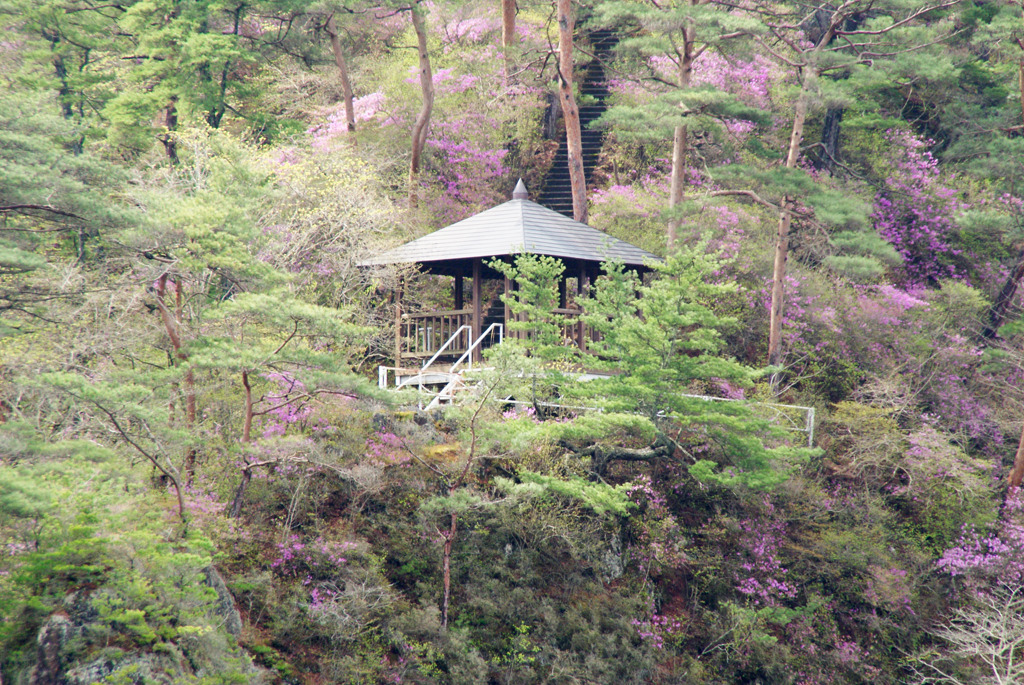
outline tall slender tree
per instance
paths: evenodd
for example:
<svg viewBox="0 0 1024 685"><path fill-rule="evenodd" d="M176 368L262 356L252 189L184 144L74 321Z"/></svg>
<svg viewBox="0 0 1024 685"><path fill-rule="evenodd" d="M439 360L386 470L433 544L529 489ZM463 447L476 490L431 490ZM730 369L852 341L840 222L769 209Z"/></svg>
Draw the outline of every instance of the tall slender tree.
<svg viewBox="0 0 1024 685"><path fill-rule="evenodd" d="M354 95L349 73L348 65L341 41L334 13L327 16L325 23L325 30L330 39L333 54L343 92L343 103L346 120L346 126L350 139L354 144L355 138L355 130Z"/></svg>
<svg viewBox="0 0 1024 685"><path fill-rule="evenodd" d="M504 66L503 77L503 84L507 89L514 62L514 56L513 52L516 41L516 23L517 5L515 0L501 0L502 16L502 39Z"/></svg>
<svg viewBox="0 0 1024 685"><path fill-rule="evenodd" d="M420 111L413 125L411 136L412 140L409 179L409 200L411 205L415 205L418 195L419 176L423 153L426 143L434 101L434 92L433 77L428 46L428 40L424 6L417 0L409 9L413 27L417 39L418 69L422 101Z"/></svg>
<svg viewBox="0 0 1024 685"><path fill-rule="evenodd" d="M556 0L556 11L559 34L558 84L559 94L565 126L574 220L586 223L588 215L585 172L583 162L582 137L579 109L575 94L573 73L574 65L573 55L575 20L571 0Z"/></svg>
<svg viewBox="0 0 1024 685"><path fill-rule="evenodd" d="M947 36L940 31L929 32L924 38L908 30L921 24L930 13L957 5L960 0L948 0L927 5L903 0L849 0L837 6L821 3L810 7L803 5L777 5L761 2L748 6L733 3L729 0L717 0L725 7L757 16L763 23L766 33L753 36L763 49L791 72L796 83L789 137L785 152L784 168L796 169L801 158L805 124L821 90L821 77L827 73L871 66L878 61L939 43ZM783 367L782 324L791 229L797 197L786 194L779 203L778 222L773 264L768 353L768 364ZM772 376L772 386L778 388L778 374ZM870 16L870 21L860 22L860 17Z"/></svg>
<svg viewBox="0 0 1024 685"><path fill-rule="evenodd" d="M705 51L723 50L728 42L757 31L759 24L753 19L728 12L708 0L681 0L674 2L653 4L634 0L618 0L603 4L598 8L602 21L636 26L640 31L621 42L619 48L624 54L637 54L647 59L656 57L669 60L674 70L671 80L672 89L637 107L620 107L606 119L612 123L633 120L622 132L627 137L659 138L665 125L671 126L672 145L670 189L668 203L670 214L666 227L666 241L670 251L676 242L680 220L675 210L684 200L690 127L698 118L708 115L759 117L757 113L738 107L735 101L712 89L691 90L695 62ZM664 87L661 75L655 74L651 78Z"/></svg>

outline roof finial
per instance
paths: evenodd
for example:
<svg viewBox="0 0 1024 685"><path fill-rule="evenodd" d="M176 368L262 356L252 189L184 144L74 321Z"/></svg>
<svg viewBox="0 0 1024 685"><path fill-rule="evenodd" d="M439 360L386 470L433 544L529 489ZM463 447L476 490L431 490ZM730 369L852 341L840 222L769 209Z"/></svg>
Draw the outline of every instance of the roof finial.
<svg viewBox="0 0 1024 685"><path fill-rule="evenodd" d="M517 200L524 200L528 199L528 192L526 187L522 179L520 178L514 190L512 195L512 199Z"/></svg>

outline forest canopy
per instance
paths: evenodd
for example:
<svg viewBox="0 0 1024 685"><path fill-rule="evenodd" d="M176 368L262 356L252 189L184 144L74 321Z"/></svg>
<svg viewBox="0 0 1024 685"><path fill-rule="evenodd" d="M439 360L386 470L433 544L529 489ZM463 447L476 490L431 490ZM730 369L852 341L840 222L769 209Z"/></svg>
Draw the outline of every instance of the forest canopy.
<svg viewBox="0 0 1024 685"><path fill-rule="evenodd" d="M0 679L3 683L256 682L275 683L1024 683L1024 500L1024 340L1020 286L1024 271L1024 9L1018 0L779 2L594 0L467 2L288 0L4 0L0 5ZM423 312L463 310L461 285L409 265L367 265L389 249L507 201L520 178L536 202L658 256L641 268L615 263L570 272L570 261L529 254L483 262L487 321L501 321L503 339L429 395L379 386L400 369L403 321Z"/></svg>

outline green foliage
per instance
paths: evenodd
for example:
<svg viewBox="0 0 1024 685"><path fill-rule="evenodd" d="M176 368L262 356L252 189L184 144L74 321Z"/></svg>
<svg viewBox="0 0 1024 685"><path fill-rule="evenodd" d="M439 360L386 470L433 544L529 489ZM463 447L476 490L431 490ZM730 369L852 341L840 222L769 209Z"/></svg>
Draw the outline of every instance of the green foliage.
<svg viewBox="0 0 1024 685"><path fill-rule="evenodd" d="M611 486L605 483L596 483L587 481L581 478L563 479L523 470L517 473L518 482L503 478L495 478L492 484L500 490L513 497L542 497L558 495L575 500L598 515L628 516L630 511L636 508L635 503L629 501L627 493L628 485Z"/></svg>
<svg viewBox="0 0 1024 685"><path fill-rule="evenodd" d="M596 26L617 40L615 59L603 66L615 94L589 185L594 226L660 253L667 220L689 246L637 279L625 267L610 264L587 298L577 298L598 338L585 356L567 344L555 287L564 265L535 255L494 264L521 285L506 301L516 318L444 419L386 409L408 400L374 388L372 367L390 353L396 269L356 267L385 247L506 197L514 170L539 188L558 144L540 84L551 82L546 9L519 4L515 45L502 49L492 7L435 2L427 11L437 89L418 206L407 207L407 132L420 104L407 12L329 3L132 0L121 5L58 0L0 2L0 674L5 682L31 681L42 628L61 635L57 660L99 682L904 682L905 654L938 647L925 626L945 625L965 601L959 581L935 576L935 560L965 532L996 524L1002 477L990 465L1010 459L1019 433L1017 321L1000 328L1000 339L977 339L1022 238L1018 5L982 1L938 10L899 27L867 67L845 41L832 39L817 55L805 51L835 8L758 7L810 18L797 37L779 20L690 3L603 2L577 30L581 42ZM889 129L913 131L929 143L957 216L947 218L969 281L940 278L921 292L904 290L886 279L900 259L871 225L876 186L890 175ZM777 409L708 395L767 398L754 367L763 354L767 316L763 306L777 207L783 197L795 198L791 263L800 263L795 287L786 289L792 385L772 400L816 407L823 454L774 431L768 413ZM869 44L888 21L918 9L906 1L846 4L843 30ZM333 15L347 57L357 101L357 135L337 134L342 96L324 24ZM760 111L747 94L688 84L678 77L685 44L695 52L693 84L725 83L735 64L757 66ZM669 137L680 124L689 134L685 200L667 213ZM779 169L789 118L802 91L809 109L801 150L816 163ZM455 512L450 626L442 631L438 610L443 564L438 536ZM254 467L239 519L223 516L248 464ZM238 640L268 672L256 673L226 623L236 604L245 621ZM182 481L184 527L163 470ZM824 165L825 134L835 134L834 164ZM610 376L582 384L579 372L605 370ZM225 595L210 575L215 563L232 595ZM980 437L963 426L977 419L991 434ZM749 594L778 580L785 592ZM974 654L954 654L966 674Z"/></svg>
<svg viewBox="0 0 1024 685"><path fill-rule="evenodd" d="M8 328L21 329L31 325L33 315L42 315L51 299L73 298L81 288L70 282L59 288L53 286L51 273L45 269L51 260L59 262L64 258L93 262L98 254L98 239L108 239L106 233L128 220L132 213L118 206L111 198L125 177L125 171L92 154L69 155L63 140L74 132L73 124L57 116L54 93L16 93L5 91L0 97L0 165L4 170L0 183L0 218L4 223L3 235L0 239L0 312L4 317L15 316L0 325L0 335Z"/></svg>
<svg viewBox="0 0 1024 685"><path fill-rule="evenodd" d="M702 244L683 249L655 266L656 278L644 286L620 266L614 266L598 281L594 298L586 304L586 320L602 337L593 347L606 368L622 371L608 378L579 387L584 400L614 411L635 410L654 424L663 435L676 430L691 445L710 445L731 468L719 473L713 460L696 459L690 473L701 480L727 486L745 485L762 490L780 484L808 455L807 450L764 446L766 423L756 420L741 402L711 402L690 392L701 382L726 382L739 387L751 387L755 371L723 356L724 332L736 320L715 313L715 304L737 289L736 283L718 281L711 276L723 266Z"/></svg>
<svg viewBox="0 0 1024 685"><path fill-rule="evenodd" d="M607 368L617 368L625 372L592 387L606 399L602 402L611 409L632 408L653 420L660 412L673 412L673 418L681 419L694 405L678 391L697 381L717 378L743 386L751 383L752 371L733 361L718 356L724 345L722 331L735 321L715 314L712 308L715 299L735 291L737 284L710 282L707 277L720 267L720 263L704 251L702 244L668 257L665 263L653 265L657 276L649 285L642 285L620 265L611 265L607 275L598 280L593 298L586 306L585 321L602 336L594 345L595 352Z"/></svg>
<svg viewBox="0 0 1024 685"><path fill-rule="evenodd" d="M573 361L572 348L564 345L564 330L568 317L554 313L559 307L557 284L564 271L564 265L556 258L525 253L517 256L513 264L496 260L488 264L516 284L516 288L511 294L502 296L502 301L507 304L515 319L507 323L509 342L515 346L526 346L530 355L547 364Z"/></svg>
<svg viewBox="0 0 1024 685"><path fill-rule="evenodd" d="M154 130L150 124L162 110L180 108L186 117L202 118L211 127L218 128L230 106L253 94L250 83L238 77L256 67L256 57L245 45L238 28L246 19L244 7L229 7L220 2L211 0L180 7L167 0L143 0L128 7L118 19L119 28L134 39L137 58L125 75L126 88L106 104L102 113L111 122L111 142L130 151L146 148L159 129ZM174 135L173 130L163 129L163 135Z"/></svg>
<svg viewBox="0 0 1024 685"><path fill-rule="evenodd" d="M611 108L596 122L596 126L613 129L621 140L633 142L650 142L672 138L675 127L685 125L721 133L723 129L720 121L737 119L765 124L769 120L764 112L739 102L736 97L708 86L702 86L687 89L656 93L645 101L636 105L619 104Z"/></svg>
<svg viewBox="0 0 1024 685"><path fill-rule="evenodd" d="M115 670L138 668L133 651L161 651L189 659L195 668L217 671L227 681L251 670L235 645L219 631L218 596L205 579L214 547L209 540L198 535L169 542L167 522L145 487L146 468L127 467L109 451L84 442L45 443L38 438L22 442L17 461L1 468L5 484L0 509L0 531L9 542L0 564L0 614L6 618L0 626L0 670L12 677L35 656L36 631L58 610L66 617L65 639L55 646L64 664L88 663L112 643L121 646L120 656L108 655ZM152 668L180 669L174 662L155 661Z"/></svg>
<svg viewBox="0 0 1024 685"><path fill-rule="evenodd" d="M949 436L927 427L908 433L901 431L889 410L846 402L838 404L830 420L837 439L830 451L829 458L839 473L856 478L881 492L901 521L900 525L912 544L936 555L954 544L965 526L985 525L994 512L990 498L992 494L985 482L987 468L982 460L971 457L951 443Z"/></svg>

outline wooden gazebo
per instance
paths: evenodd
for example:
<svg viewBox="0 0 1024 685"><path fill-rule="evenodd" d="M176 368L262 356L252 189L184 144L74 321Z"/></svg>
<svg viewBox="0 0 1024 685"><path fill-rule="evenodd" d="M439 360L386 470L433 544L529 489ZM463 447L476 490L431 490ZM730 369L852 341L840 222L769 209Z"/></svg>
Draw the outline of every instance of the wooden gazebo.
<svg viewBox="0 0 1024 685"><path fill-rule="evenodd" d="M613 237L529 200L525 185L519 180L511 200L365 261L361 265L417 264L421 273L454 277L452 309L416 312L404 311L399 292L396 319L395 367L419 367L432 358L442 361L460 357L470 350L476 359L487 342L480 339L491 329L510 320L508 306L484 301L484 282L490 280L505 281L501 292L509 293L516 285L486 264L494 259L512 259L522 253L552 256L561 260L566 266L559 288L560 302L556 312L572 323L566 326L566 343L586 348L587 332L578 318L581 310L567 302L570 280L574 280L575 291L583 294L606 261L617 261L640 271L646 271L656 256L631 244ZM465 280L471 280L467 299Z"/></svg>

